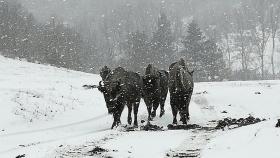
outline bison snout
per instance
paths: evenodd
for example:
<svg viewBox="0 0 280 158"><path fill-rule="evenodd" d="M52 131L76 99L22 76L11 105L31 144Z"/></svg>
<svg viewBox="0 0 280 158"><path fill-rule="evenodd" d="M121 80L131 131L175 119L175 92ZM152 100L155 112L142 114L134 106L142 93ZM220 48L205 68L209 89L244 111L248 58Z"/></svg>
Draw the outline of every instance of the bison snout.
<svg viewBox="0 0 280 158"><path fill-rule="evenodd" d="M107 107L108 111L108 114L113 114L115 111L115 107Z"/></svg>

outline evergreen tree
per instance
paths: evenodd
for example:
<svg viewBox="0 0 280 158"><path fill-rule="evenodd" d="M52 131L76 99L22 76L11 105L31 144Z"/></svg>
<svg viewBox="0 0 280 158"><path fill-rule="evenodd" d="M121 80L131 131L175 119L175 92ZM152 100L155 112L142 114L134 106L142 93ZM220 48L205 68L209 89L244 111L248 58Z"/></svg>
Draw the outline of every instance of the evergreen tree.
<svg viewBox="0 0 280 158"><path fill-rule="evenodd" d="M55 66L62 67L79 70L81 66L80 57L82 53L81 49L83 41L78 33L74 30L65 26L63 23L59 24L55 24L54 18L51 24L41 25L35 21L34 17L29 13L15 0L3 0L0 4L0 51L6 56L13 58L23 58L29 61L33 62L38 61L42 63L46 63L51 64Z"/></svg>
<svg viewBox="0 0 280 158"><path fill-rule="evenodd" d="M149 44L147 35L144 32L142 33L138 31L131 33L128 36L128 38L126 46L126 51L128 55L129 61L126 65L128 69L131 69L138 72L142 72L144 71L144 67L151 61L148 54L149 50Z"/></svg>
<svg viewBox="0 0 280 158"><path fill-rule="evenodd" d="M160 16L158 19L157 27L158 27L156 32L153 35L151 42L152 54L153 52L152 57L154 60L154 64L162 68L166 68L170 63L169 59L173 54L173 48L172 44L174 40L173 39L171 28L171 23L164 12L163 11L160 15Z"/></svg>
<svg viewBox="0 0 280 158"><path fill-rule="evenodd" d="M200 71L204 73L205 74L201 74L201 78L203 76L205 81L214 81L222 79L225 71L225 63L223 59L223 55L221 51L219 50L217 45L215 41L211 39L208 40L203 43L203 50L201 55L201 59L202 67L204 71Z"/></svg>
<svg viewBox="0 0 280 158"><path fill-rule="evenodd" d="M224 69L225 66L222 52L219 50L217 45L215 41L211 39L207 40L205 36L203 36L203 34L198 25L195 21L193 21L189 24L188 29L188 33L186 37L184 38L183 43L185 47L184 53L186 53L186 57L189 65L194 69L194 79L197 81L214 81L222 78L225 68Z"/></svg>
<svg viewBox="0 0 280 158"><path fill-rule="evenodd" d="M205 38L202 33L202 32L197 23L193 20L189 25L188 28L187 35L182 41L185 47L185 51L187 59L187 60L191 66L196 71L201 69L201 64L200 60L202 51L202 46L205 40Z"/></svg>
<svg viewBox="0 0 280 158"><path fill-rule="evenodd" d="M68 68L73 69L80 69L81 62L80 61L80 57L79 52L80 54L82 49L81 47L83 42L79 34L77 33L72 29L66 27L62 24L57 23L56 24L55 19L52 18L52 22L49 24L44 26L43 36L41 40L45 41L40 46L44 48L45 60L48 63L56 66Z"/></svg>

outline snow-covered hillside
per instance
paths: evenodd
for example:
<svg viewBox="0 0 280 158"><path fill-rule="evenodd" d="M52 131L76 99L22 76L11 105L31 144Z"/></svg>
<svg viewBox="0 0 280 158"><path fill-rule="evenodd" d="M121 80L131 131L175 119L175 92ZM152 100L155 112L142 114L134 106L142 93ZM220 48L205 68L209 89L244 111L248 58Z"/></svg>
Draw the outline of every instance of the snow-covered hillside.
<svg viewBox="0 0 280 158"><path fill-rule="evenodd" d="M179 157L185 155L207 158L241 157L261 157L280 158L280 153L277 149L280 144L280 129L275 128L276 121L280 118L280 99L278 95L280 91L280 81L225 82L217 83L196 83L194 93L190 107L191 118L190 123L212 128L217 124L213 121L228 117L237 118L251 116L268 119L258 124L231 130L208 131L204 130L166 130L167 125L173 121L168 97L166 104L166 115L162 118L156 117L152 123L164 127L165 131L144 131L138 130L131 132L123 132L121 128L110 130L112 119L108 114L102 94L95 89L86 90L81 87L85 84L97 84L100 79L98 75L88 74L15 60L0 57L0 158L9 158L18 156L32 158L77 157L140 157L150 157L154 158L169 157ZM147 112L145 104L141 102L138 121L144 125L147 118ZM122 114L122 123L126 125L127 108ZM93 151L97 146L106 150L97 154Z"/></svg>

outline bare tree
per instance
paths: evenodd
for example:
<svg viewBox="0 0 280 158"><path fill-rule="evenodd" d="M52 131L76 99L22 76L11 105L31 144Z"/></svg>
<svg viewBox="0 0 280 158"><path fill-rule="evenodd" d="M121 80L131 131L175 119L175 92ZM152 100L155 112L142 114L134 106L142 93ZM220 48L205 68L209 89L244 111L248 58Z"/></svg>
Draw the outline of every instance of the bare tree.
<svg viewBox="0 0 280 158"><path fill-rule="evenodd" d="M255 16L256 16L257 27L252 30L254 37L253 41L256 46L258 51L257 50L260 60L261 74L261 78L264 79L264 69L265 51L266 45L268 41L270 35L269 28L268 19L269 12L268 14L269 2L268 0L256 0L252 3L254 3Z"/></svg>
<svg viewBox="0 0 280 158"><path fill-rule="evenodd" d="M235 45L238 51L240 51L241 57L242 70L244 71L244 72L248 70L249 59L250 57L249 52L250 54L248 47L250 47L250 41L249 39L251 38L250 27L251 29L254 25L252 24L252 20L250 16L251 15L250 10L246 4L241 3L241 6L235 9L233 14L235 21L234 25L235 33Z"/></svg>
<svg viewBox="0 0 280 158"><path fill-rule="evenodd" d="M271 31L272 45L271 63L271 64L273 76L273 79L275 79L275 65L274 61L275 51L275 40L278 28L279 28L280 14L280 8L279 4L280 5L279 1L276 1L272 2L272 3L270 7L270 27Z"/></svg>

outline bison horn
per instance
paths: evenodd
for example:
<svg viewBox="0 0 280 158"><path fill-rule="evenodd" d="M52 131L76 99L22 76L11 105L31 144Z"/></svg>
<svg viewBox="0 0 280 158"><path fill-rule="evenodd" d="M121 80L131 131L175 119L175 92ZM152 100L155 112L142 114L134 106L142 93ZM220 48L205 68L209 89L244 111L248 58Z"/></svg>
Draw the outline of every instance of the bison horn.
<svg viewBox="0 0 280 158"><path fill-rule="evenodd" d="M103 82L101 80L99 83L100 88L101 87L105 86L103 85L105 84L102 85Z"/></svg>

